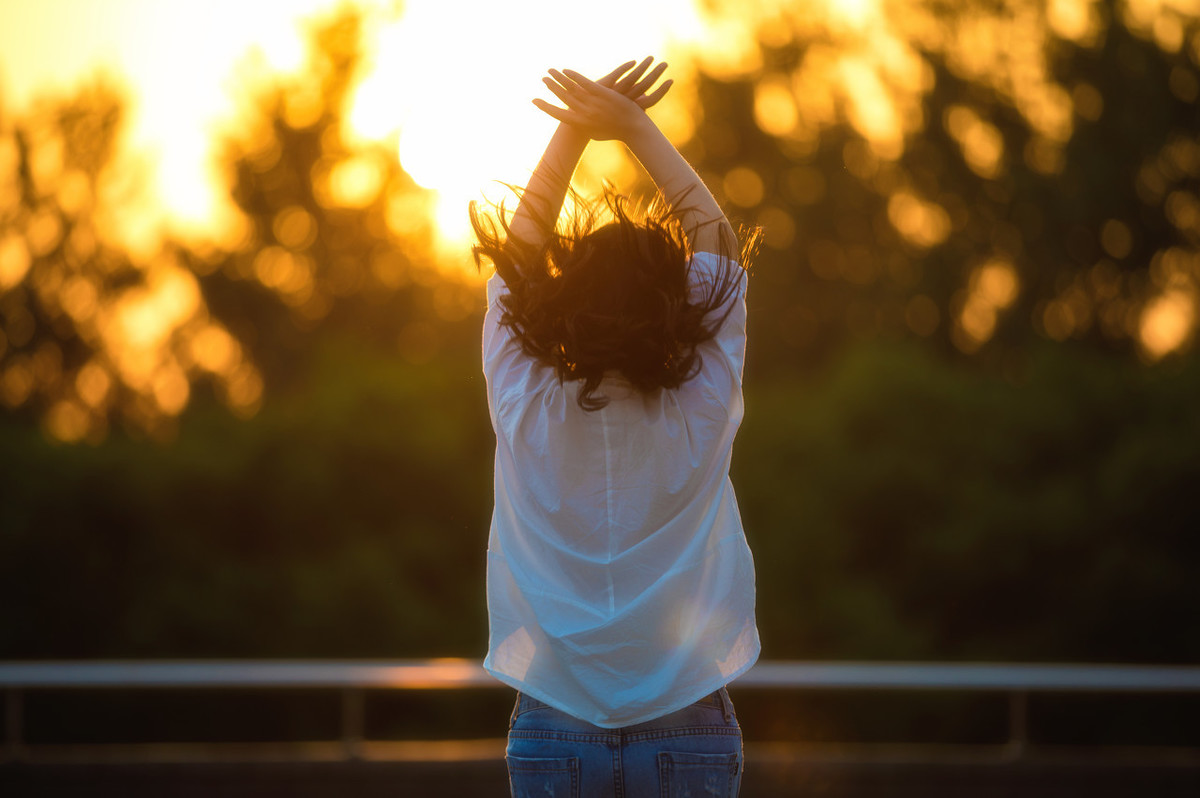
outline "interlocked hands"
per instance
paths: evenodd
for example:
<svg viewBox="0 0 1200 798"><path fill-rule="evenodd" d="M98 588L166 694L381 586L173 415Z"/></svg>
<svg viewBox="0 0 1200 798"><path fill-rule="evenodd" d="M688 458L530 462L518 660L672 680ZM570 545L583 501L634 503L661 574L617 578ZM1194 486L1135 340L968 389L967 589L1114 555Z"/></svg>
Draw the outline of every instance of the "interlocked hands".
<svg viewBox="0 0 1200 798"><path fill-rule="evenodd" d="M649 121L644 111L659 102L674 82L669 78L651 92L646 93L662 75L668 65L661 61L651 70L652 56L638 63L628 61L595 82L572 70L549 70L550 77L543 78L543 82L566 107L562 108L540 99L533 100L535 105L550 116L579 130L595 140L627 140Z"/></svg>

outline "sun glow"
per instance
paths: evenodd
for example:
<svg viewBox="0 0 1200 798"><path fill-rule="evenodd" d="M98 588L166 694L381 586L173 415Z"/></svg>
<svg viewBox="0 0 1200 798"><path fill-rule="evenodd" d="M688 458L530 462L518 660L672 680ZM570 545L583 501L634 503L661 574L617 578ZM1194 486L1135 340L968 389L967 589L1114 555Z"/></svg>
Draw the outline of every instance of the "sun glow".
<svg viewBox="0 0 1200 798"><path fill-rule="evenodd" d="M222 219L222 205L213 171L212 134L216 123L235 114L229 81L234 64L253 57L282 72L300 66L304 51L298 20L329 3L324 0L215 0L202 4L161 3L156 0L123 0L103 3L74 0L42 0L38 3L13 4L3 12L7 34L0 34L5 95L21 107L48 93L61 93L98 72L108 76L127 92L130 117L122 171L144 173L151 181L149 195L130 209L124 228L126 243L145 253L154 248L160 223L190 234L209 229Z"/></svg>
<svg viewBox="0 0 1200 798"><path fill-rule="evenodd" d="M537 0L501 4L471 0L352 0L364 13L368 63L347 110L351 134L374 141L394 141L404 170L439 196L432 212L444 240L459 243L467 231L466 203L498 190L501 183L523 184L555 124L529 103L534 96L549 97L538 81L548 67L569 67L600 75L622 60L652 54L668 59L686 54L707 31L691 0L611 0L599 14L593 6ZM124 245L149 257L163 231L222 241L221 230L234 227L231 207L215 172L214 133L238 128L239 77L250 62L260 74L293 74L304 63L305 25L317 15L331 13L348 0L216 0L199 6L144 0L94 1L48 0L5 8L0 34L0 78L5 98L24 108L47 92L60 94L100 70L128 89L130 112L122 172L145 174L150 184L145 198L114 224Z"/></svg>
<svg viewBox="0 0 1200 798"><path fill-rule="evenodd" d="M877 0L829 0L829 6L832 18L841 20L846 24L855 28L865 27L870 20L877 12Z"/></svg>
<svg viewBox="0 0 1200 798"><path fill-rule="evenodd" d="M691 42L680 37L700 30L690 0L670 0L648 6L635 0L613 0L601 15L584 4L564 4L551 0L526 0L517 11L513 4L482 3L469 0L409 0L401 17L377 28L373 43L373 68L360 84L348 118L357 134L379 140L395 135L401 165L421 186L437 191L435 219L444 240L459 243L468 233L466 206L470 200L503 196L502 183L523 184L535 165L555 123L531 104L533 96L550 97L538 81L549 67L571 67L588 74L603 74L621 60L651 54L668 59Z"/></svg>

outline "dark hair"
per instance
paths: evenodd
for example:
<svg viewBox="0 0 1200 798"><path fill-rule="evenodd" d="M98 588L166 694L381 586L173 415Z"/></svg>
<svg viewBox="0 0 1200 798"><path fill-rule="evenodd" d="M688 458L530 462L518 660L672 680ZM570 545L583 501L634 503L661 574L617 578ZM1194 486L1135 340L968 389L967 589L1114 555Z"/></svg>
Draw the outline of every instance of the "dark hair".
<svg viewBox="0 0 1200 798"><path fill-rule="evenodd" d="M743 270L757 245L759 231L753 229L740 249L735 241L722 241L723 267L714 276L690 281L693 252L678 213L660 198L632 217L628 198L607 189L602 197L588 203L573 193L575 209L564 229L557 229L540 248L531 247L510 235L503 202L487 214L472 201L469 215L478 242L472 249L478 267L485 257L493 263L510 292L501 299L501 323L511 328L524 353L555 370L559 380L582 380L577 403L587 411L606 406L608 399L594 395L607 371L617 371L641 392L678 387L698 372L701 364L697 346L713 337L727 316Z"/></svg>

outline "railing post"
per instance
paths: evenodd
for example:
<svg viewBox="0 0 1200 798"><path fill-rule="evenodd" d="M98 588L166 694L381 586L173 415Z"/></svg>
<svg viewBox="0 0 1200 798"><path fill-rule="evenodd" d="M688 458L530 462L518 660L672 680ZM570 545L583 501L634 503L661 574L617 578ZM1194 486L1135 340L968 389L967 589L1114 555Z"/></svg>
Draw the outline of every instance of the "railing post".
<svg viewBox="0 0 1200 798"><path fill-rule="evenodd" d="M4 760L13 761L19 759L23 752L22 729L23 724L22 713L22 696L19 688L11 687L5 690L5 735Z"/></svg>
<svg viewBox="0 0 1200 798"><path fill-rule="evenodd" d="M342 691L342 744L345 758L353 760L361 758L364 729L364 698L362 689L354 688L347 688Z"/></svg>
<svg viewBox="0 0 1200 798"><path fill-rule="evenodd" d="M1020 759L1026 751L1028 743L1028 691L1019 689L1010 691L1008 704L1009 730L1008 750L1010 759Z"/></svg>

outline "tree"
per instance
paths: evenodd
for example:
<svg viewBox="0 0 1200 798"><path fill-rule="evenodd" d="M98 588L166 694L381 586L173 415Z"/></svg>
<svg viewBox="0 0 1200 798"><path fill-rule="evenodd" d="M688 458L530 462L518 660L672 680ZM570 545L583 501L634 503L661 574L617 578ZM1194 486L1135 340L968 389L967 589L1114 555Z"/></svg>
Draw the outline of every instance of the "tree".
<svg viewBox="0 0 1200 798"><path fill-rule="evenodd" d="M251 100L245 134L225 143L232 198L243 218L246 232L240 247L202 262L202 284L215 314L229 324L253 353L269 385L286 385L302 375L317 339L337 332L395 349L412 361L428 361L447 336L464 335L452 329L476 309L465 285L438 270L430 209L431 193L417 185L396 160L393 148L384 143L356 142L345 120L347 100L362 67L361 18L347 7L313 27L309 62L298 75L252 79L247 82L264 87Z"/></svg>
<svg viewBox="0 0 1200 798"><path fill-rule="evenodd" d="M1039 339L1084 341L1097 348L1154 359L1188 347L1196 314L1200 252L1200 105L1200 37L1194 16L1162 6L1143 12L1125 4L896 0L831 6L782 5L748 16L741 4L712 4L714 16L745 31L747 58L733 65L711 62L699 96L704 116L689 147L726 202L768 231L759 277L771 287L754 298L760 303L759 359L763 364L818 360L848 338L916 335L999 364L1011 363Z"/></svg>
<svg viewBox="0 0 1200 798"><path fill-rule="evenodd" d="M0 213L0 400L10 411L40 419L52 436L65 440L101 439L113 418L150 430L182 411L189 397L189 381L203 371L220 380L236 379L246 368L226 329L208 319L197 282L187 266L187 254L169 244L148 260L135 258L118 242L113 217L123 201L120 176L113 173L112 161L121 126L123 100L116 88L99 81L66 101L42 104L27 116L0 128L0 152L6 152L0 178L4 187Z"/></svg>
<svg viewBox="0 0 1200 798"><path fill-rule="evenodd" d="M414 362L428 362L444 344L475 339L473 327L464 323L477 309L469 288L437 270L428 195L404 172L387 143L353 141L344 119L346 100L362 68L361 17L350 6L312 25L308 62L296 76L247 75L256 92L250 97L241 134L224 142L224 160L243 235L230 251L168 239L149 257L135 256L123 246L117 228L139 187L113 160L121 128L123 97L103 82L0 127L0 403L41 422L54 438L101 440L112 423L155 434L168 433L197 390L214 395L242 416L256 412L266 391L301 380L323 338L343 334L389 349Z"/></svg>

